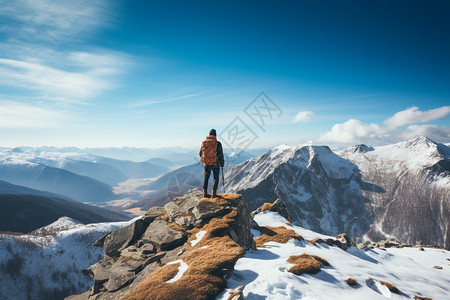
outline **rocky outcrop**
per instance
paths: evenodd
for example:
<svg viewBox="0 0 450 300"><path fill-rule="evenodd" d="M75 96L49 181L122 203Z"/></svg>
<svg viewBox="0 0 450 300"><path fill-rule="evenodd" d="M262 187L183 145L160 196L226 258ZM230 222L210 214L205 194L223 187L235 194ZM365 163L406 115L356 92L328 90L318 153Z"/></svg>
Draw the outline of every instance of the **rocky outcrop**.
<svg viewBox="0 0 450 300"><path fill-rule="evenodd" d="M314 245L322 243L326 244L330 246L335 246L341 248L342 250L346 250L352 246L356 246L356 245L352 238L347 235L348 234L344 233L338 235L335 239L329 238L326 239L318 238L308 241Z"/></svg>
<svg viewBox="0 0 450 300"><path fill-rule="evenodd" d="M260 207L256 210L255 210L251 213L252 217L257 214L264 211L273 211L278 213L285 218L290 222L292 222L292 219L288 209L285 204L281 199L281 198L276 199L273 203L265 203Z"/></svg>
<svg viewBox="0 0 450 300"><path fill-rule="evenodd" d="M234 256L228 257L226 263L209 266L211 274L218 277L217 282L221 282L231 275L235 261L248 249L255 249L255 244L250 231L252 220L247 204L241 195L229 194L219 194L218 198L211 199L203 198L201 193L195 191L181 197L177 197L163 207L152 207L142 218L125 227L117 229L105 235L98 240L95 245L103 248L104 258L87 269L83 270L83 274L90 276L94 282L93 288L83 294L70 296L66 299L117 299L123 297L137 288L142 290L144 281L152 280L152 274L174 261L184 259L189 265L189 257L193 260L196 256L194 251L205 251L204 247L209 247L213 250L228 252L227 247L232 247L230 251ZM202 238L201 242L196 249L195 240ZM224 289L221 283L220 288Z"/></svg>

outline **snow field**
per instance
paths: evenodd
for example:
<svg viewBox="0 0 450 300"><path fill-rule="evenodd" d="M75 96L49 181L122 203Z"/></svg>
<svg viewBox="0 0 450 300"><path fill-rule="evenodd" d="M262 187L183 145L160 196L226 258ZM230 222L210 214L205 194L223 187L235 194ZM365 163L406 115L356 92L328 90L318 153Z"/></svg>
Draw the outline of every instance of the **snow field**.
<svg viewBox="0 0 450 300"><path fill-rule="evenodd" d="M416 295L431 297L435 299L449 299L450 291L450 252L445 250L426 248L424 252L416 248L398 248L363 250L352 247L346 251L339 248L321 244L315 246L305 241L296 241L292 240L285 244L270 242L256 251L247 251L244 257L237 261L234 273L228 282L228 288L216 299L227 299L229 292L240 285L245 285L244 294L245 299L375 299L412 299ZM327 267L322 266L321 271L315 275L303 274L298 276L286 271L293 265L286 262L291 255L299 255L303 253L320 256L330 262L331 266ZM261 226L284 226L293 230L307 239L318 237L327 237L299 227L286 225L287 220L273 212L265 212L255 216L255 221ZM378 281L386 281L396 286L402 294L398 295L391 292ZM350 277L357 279L358 285L352 288L343 281ZM440 270L434 269L436 265L444 267Z"/></svg>

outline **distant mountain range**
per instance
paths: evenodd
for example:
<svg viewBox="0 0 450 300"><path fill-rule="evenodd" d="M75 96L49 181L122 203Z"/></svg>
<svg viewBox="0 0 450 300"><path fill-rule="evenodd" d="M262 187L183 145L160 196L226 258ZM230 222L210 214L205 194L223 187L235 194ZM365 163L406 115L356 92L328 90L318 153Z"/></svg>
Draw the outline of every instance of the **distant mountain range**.
<svg viewBox="0 0 450 300"><path fill-rule="evenodd" d="M164 175L152 182L139 188L141 190L153 190L154 192L150 193L140 201L134 204L133 207L141 207L142 210L147 210L153 206L163 205L172 200L173 197L182 195L187 191L193 188L201 188L203 183L204 167L198 161L197 163L179 168ZM241 150L240 152L232 153L225 155L225 162L224 173L227 169L230 166L241 163L255 156ZM212 184L213 176L211 175L210 179L209 190L212 191ZM219 189L221 192L223 187L222 182L220 182Z"/></svg>
<svg viewBox="0 0 450 300"><path fill-rule="evenodd" d="M323 233L335 235L342 231L359 238L365 236L376 241L384 238L393 237L409 243L415 243L421 240L425 243L433 244L450 249L450 149L445 145L436 143L425 137L420 137L413 140L382 147L355 146L335 154L328 147L307 145L294 147L278 146L261 156L228 168L225 179L227 192L242 193L246 199L251 199L249 205L251 209L255 209L265 203L280 198L284 201L296 223L303 227Z"/></svg>
<svg viewBox="0 0 450 300"><path fill-rule="evenodd" d="M51 152L33 148L16 148L0 151L0 179L15 184L59 194L81 202L105 202L118 198L113 192L112 186L131 178L149 178L156 177L169 171L167 167L161 166L147 162L136 162L128 160L119 160L87 154L83 154L71 152Z"/></svg>

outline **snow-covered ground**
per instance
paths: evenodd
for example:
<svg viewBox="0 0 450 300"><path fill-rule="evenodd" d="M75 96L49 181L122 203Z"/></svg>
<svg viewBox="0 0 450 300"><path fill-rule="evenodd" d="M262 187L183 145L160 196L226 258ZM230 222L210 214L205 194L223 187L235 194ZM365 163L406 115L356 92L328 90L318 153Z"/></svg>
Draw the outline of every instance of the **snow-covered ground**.
<svg viewBox="0 0 450 300"><path fill-rule="evenodd" d="M17 236L0 234L0 299L12 299L16 300L27 299L61 299L65 296L76 293L80 293L90 288L94 282L80 272L88 267L103 257L102 248L94 247L93 243L104 234L116 228L128 225L137 219L124 222L101 223L84 225L67 217L63 217L53 223L38 230L31 234Z"/></svg>
<svg viewBox="0 0 450 300"><path fill-rule="evenodd" d="M216 299L227 299L230 291L241 285L245 285L244 294L246 300L257 299L368 299L413 299L415 295L431 297L435 300L450 299L450 252L445 250L426 248L424 252L416 248L397 248L365 250L360 250L355 247L351 247L346 251L323 244L313 245L305 241L296 241L292 239L286 244L271 242L256 251L248 251L245 256L237 261L234 273L228 282L228 288ZM298 276L286 271L293 265L286 262L291 255L299 255L304 253L317 255L327 260L332 265L324 268L316 275L303 274ZM299 227L286 225L287 220L274 212L266 211L255 216L255 221L261 226L284 226L293 230L307 239L324 236ZM386 281L396 286L401 291L400 295L392 293L378 281ZM350 277L356 279L359 285L352 287L343 282ZM443 269L434 269L434 266L441 266Z"/></svg>

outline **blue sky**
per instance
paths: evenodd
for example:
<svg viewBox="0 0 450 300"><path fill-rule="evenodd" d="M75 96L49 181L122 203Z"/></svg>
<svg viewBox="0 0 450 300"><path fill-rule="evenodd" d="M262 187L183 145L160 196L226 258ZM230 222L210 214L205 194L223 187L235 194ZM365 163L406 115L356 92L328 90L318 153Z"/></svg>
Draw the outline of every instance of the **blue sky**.
<svg viewBox="0 0 450 300"><path fill-rule="evenodd" d="M450 142L450 4L445 1L232 1L78 1L21 0L0 2L0 146L43 145L90 147L121 146L152 147L175 146L196 147L213 126L225 140L230 139L229 130L236 124L254 135L248 147L265 147L283 143L291 145L309 142L337 147L361 143L379 145L425 135L441 142ZM264 126L257 126L258 116L246 114L244 109L258 107L259 98L252 102L262 91L279 110L264 118ZM234 148L236 140L227 142Z"/></svg>

